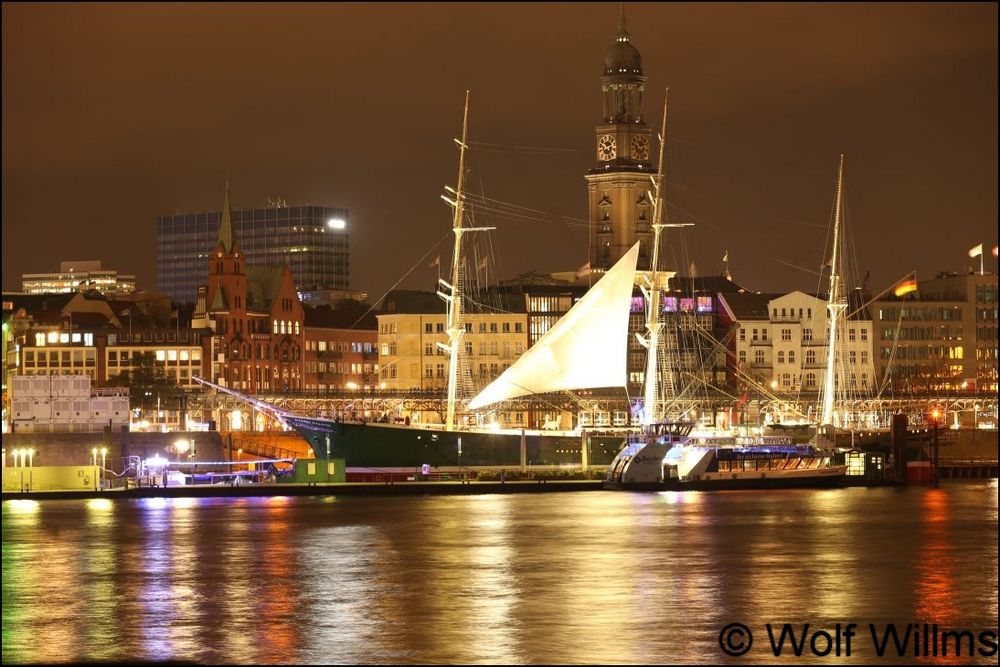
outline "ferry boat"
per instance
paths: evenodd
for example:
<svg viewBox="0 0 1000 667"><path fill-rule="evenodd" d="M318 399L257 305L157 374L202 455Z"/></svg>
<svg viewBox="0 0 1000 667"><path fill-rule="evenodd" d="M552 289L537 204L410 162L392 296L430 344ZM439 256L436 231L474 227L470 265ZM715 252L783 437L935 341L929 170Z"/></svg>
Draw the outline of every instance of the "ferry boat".
<svg viewBox="0 0 1000 667"><path fill-rule="evenodd" d="M610 464L605 483L605 488L637 490L705 490L833 487L841 485L845 481L846 465L831 465L831 454L811 444L795 445L790 438L771 436L702 437L692 434L693 422L659 422L644 427L642 434L633 438Z"/></svg>

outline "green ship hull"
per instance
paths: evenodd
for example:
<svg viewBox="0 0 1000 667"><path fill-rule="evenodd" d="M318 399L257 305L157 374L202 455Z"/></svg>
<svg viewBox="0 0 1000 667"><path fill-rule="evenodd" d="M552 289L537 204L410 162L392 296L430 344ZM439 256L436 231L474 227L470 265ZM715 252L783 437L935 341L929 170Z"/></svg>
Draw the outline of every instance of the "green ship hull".
<svg viewBox="0 0 1000 667"><path fill-rule="evenodd" d="M344 422L327 419L289 416L284 420L307 440L317 458L343 458L349 468L416 468L425 464L435 467L485 467L530 465L608 465L625 443L625 436L603 435L558 435L535 431L515 432L467 431L448 431L409 426L375 423Z"/></svg>

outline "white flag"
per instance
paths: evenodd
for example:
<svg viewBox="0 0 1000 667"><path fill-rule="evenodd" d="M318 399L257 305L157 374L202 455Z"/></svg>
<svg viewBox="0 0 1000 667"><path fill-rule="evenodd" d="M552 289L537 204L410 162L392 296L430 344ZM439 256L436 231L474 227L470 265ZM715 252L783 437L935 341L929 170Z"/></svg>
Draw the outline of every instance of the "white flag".
<svg viewBox="0 0 1000 667"><path fill-rule="evenodd" d="M983 244L981 243L970 250L968 254L970 258L981 256L983 252Z"/></svg>

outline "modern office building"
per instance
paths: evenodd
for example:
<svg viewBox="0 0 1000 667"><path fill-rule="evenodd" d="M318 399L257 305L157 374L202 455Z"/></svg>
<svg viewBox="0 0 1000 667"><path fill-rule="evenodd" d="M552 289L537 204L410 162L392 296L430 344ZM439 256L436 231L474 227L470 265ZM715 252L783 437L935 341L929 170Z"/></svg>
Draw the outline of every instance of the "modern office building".
<svg viewBox="0 0 1000 667"><path fill-rule="evenodd" d="M59 272L45 273L22 274L22 291L27 294L70 293L81 291L95 290L104 293L130 293L136 290L136 275L118 274L117 270L103 269L99 260L92 261L69 261L61 262Z"/></svg>
<svg viewBox="0 0 1000 667"><path fill-rule="evenodd" d="M894 395L932 395L953 392L996 393L998 385L997 330L998 279L996 273L978 274L941 273L933 280L919 281L917 291L902 297L887 296L872 305L875 316L875 357L878 376Z"/></svg>
<svg viewBox="0 0 1000 667"><path fill-rule="evenodd" d="M238 238L248 264L263 266L287 266L296 280L296 289L300 291L332 289L345 290L349 287L349 211L343 208L304 205L296 206L283 206L276 207L232 210L233 233ZM216 246L222 211L159 216L156 226L157 286L178 302L192 302L196 299L198 287L205 282L205 268Z"/></svg>

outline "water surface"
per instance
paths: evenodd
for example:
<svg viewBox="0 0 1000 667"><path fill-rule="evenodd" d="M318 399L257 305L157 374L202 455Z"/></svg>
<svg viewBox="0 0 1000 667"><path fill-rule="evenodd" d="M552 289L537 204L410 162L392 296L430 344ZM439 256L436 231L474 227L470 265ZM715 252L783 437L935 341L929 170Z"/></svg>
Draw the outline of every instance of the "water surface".
<svg viewBox="0 0 1000 667"><path fill-rule="evenodd" d="M330 662L627 663L670 662L773 662L763 630L765 623L805 623L832 629L836 623L935 623L947 627L997 630L998 517L997 481L948 483L940 489L907 488L639 494L614 492L399 498L152 499L129 501L5 501L2 512L2 662L55 662L138 659L254 663ZM731 659L718 648L721 627L744 622L756 636L752 651ZM844 662L876 660L867 637ZM789 662L833 662L804 655Z"/></svg>

